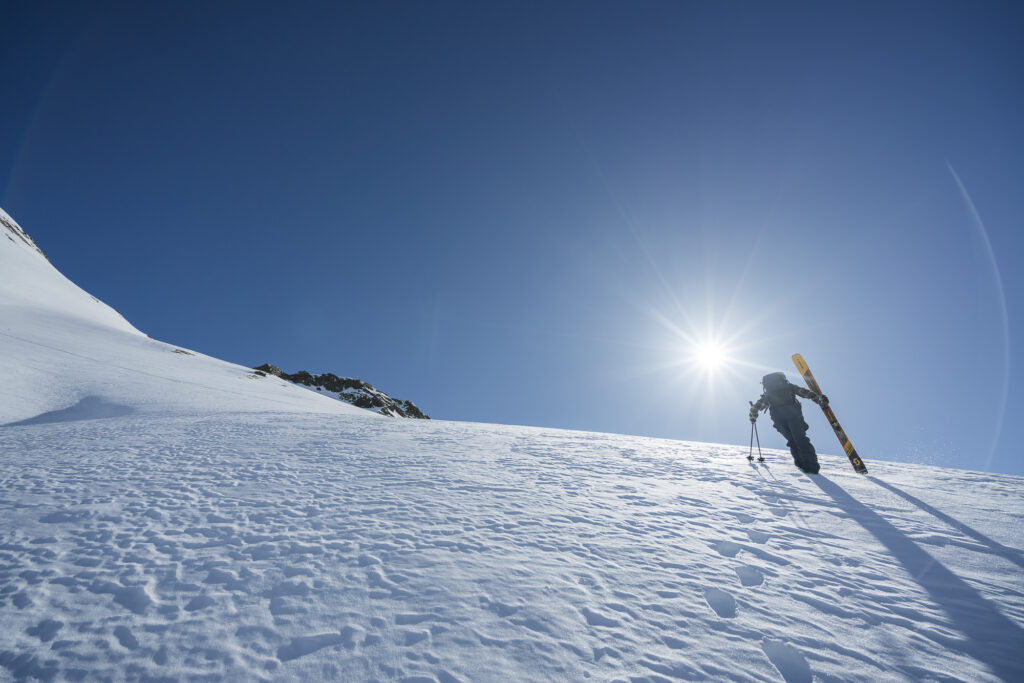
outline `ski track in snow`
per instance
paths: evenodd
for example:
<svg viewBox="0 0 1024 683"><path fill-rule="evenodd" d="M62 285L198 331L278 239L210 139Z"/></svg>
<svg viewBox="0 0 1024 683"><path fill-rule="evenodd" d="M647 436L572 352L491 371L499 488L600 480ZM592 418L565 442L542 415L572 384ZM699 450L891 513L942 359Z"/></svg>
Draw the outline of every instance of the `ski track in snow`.
<svg viewBox="0 0 1024 683"><path fill-rule="evenodd" d="M160 417L116 414L104 418L0 427L4 468L0 496L0 677L55 679L262 679L435 681L580 679L638 681L690 679L771 681L1024 680L1024 586L1020 478L871 462L872 476L859 477L842 458L823 457L823 477L801 475L777 452L765 466L746 463L744 448L520 427L392 420L345 415L254 413Z"/></svg>

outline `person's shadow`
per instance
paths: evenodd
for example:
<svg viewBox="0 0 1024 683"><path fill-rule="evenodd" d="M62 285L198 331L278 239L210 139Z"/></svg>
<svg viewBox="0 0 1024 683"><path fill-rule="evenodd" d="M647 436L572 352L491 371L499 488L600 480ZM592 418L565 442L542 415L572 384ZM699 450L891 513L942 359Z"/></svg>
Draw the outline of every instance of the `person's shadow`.
<svg viewBox="0 0 1024 683"><path fill-rule="evenodd" d="M994 554L998 555L1024 569L1024 558L1019 551L1005 546L915 497L882 480L870 476L866 478L876 484L899 496L954 528L984 545Z"/></svg>
<svg viewBox="0 0 1024 683"><path fill-rule="evenodd" d="M966 640L944 639L940 643L948 649L960 652L988 665L993 673L1007 681L1024 681L1024 629L1001 613L997 607L966 582L952 572L881 516L856 499L837 484L821 476L808 477L834 500L838 507L859 523L880 542L927 593L932 600L945 611L954 627L966 636Z"/></svg>

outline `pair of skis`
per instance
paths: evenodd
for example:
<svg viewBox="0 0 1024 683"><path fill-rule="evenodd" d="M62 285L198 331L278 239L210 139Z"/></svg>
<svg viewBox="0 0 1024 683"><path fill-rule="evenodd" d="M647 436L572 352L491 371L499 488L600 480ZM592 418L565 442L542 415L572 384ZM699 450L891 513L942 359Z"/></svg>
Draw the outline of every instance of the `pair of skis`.
<svg viewBox="0 0 1024 683"><path fill-rule="evenodd" d="M831 407L827 405L822 408L828 422L832 427L855 471L861 474L867 474L867 468L850 441L837 419ZM801 354L794 354L792 358L798 370L803 377L809 389L820 395L823 393Z"/></svg>

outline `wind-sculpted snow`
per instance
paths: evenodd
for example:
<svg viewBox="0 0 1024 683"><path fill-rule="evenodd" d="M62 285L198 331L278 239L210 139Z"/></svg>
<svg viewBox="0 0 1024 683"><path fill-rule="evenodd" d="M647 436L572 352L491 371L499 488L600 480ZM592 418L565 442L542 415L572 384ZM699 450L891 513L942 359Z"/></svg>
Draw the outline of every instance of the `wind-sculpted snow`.
<svg viewBox="0 0 1024 683"><path fill-rule="evenodd" d="M1024 676L1024 571L1020 478L871 462L872 477L854 476L844 458L822 457L824 476L803 476L775 452L765 466L748 465L740 448L599 434L444 422L382 420L373 416L250 412L187 417L128 414L88 420L51 420L0 428L0 517L0 677L64 680L185 678L438 681L663 680L1021 680Z"/></svg>

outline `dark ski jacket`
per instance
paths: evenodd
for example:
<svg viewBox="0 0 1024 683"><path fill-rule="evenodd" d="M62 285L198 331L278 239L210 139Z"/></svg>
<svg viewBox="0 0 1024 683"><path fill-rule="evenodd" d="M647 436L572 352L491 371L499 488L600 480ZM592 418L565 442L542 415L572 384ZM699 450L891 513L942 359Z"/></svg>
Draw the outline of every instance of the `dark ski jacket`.
<svg viewBox="0 0 1024 683"><path fill-rule="evenodd" d="M820 405L822 398L819 394L808 389L786 382L786 391L782 392L781 400L777 400L773 403L769 397L768 392L763 393L757 401L751 405L750 412L750 417L751 421L756 421L758 415L768 407L779 408L786 406L799 406L796 396L808 399Z"/></svg>

